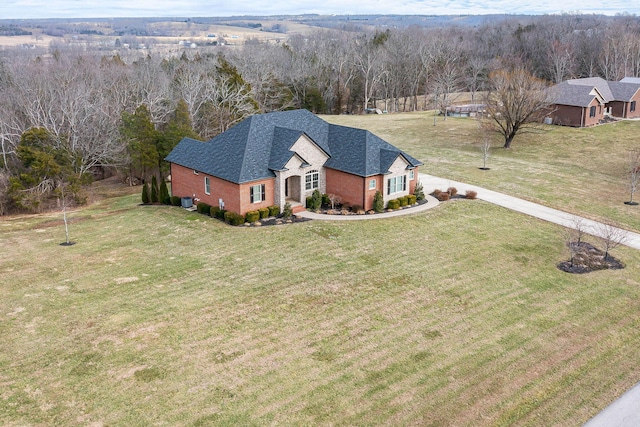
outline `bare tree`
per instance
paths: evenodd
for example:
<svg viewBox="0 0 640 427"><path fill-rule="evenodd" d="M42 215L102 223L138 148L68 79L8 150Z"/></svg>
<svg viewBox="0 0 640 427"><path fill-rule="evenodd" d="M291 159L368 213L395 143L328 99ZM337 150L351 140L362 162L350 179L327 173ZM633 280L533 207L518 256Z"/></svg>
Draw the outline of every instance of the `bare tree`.
<svg viewBox="0 0 640 427"><path fill-rule="evenodd" d="M490 154L491 148L491 143L490 139L488 135L484 135L483 140L478 146L479 149L481 153L483 161L483 166L480 170L490 170L487 166L487 160L489 159L491 152Z"/></svg>
<svg viewBox="0 0 640 427"><path fill-rule="evenodd" d="M624 203L630 205L638 205L638 203L633 200L634 193L637 191L640 184L640 150L630 150L627 155L628 159L628 174L629 182L630 200Z"/></svg>
<svg viewBox="0 0 640 427"><path fill-rule="evenodd" d="M608 260L609 252L621 245L625 244L628 238L628 234L626 230L617 227L612 222L608 221L600 224L597 231L597 236L600 248L605 252L604 259Z"/></svg>
<svg viewBox="0 0 640 427"><path fill-rule="evenodd" d="M488 128L493 130L505 138L504 148L510 148L512 142L516 135L533 129L538 128L550 104L546 82L536 78L523 68L518 67L511 70L501 69L490 74L490 89L485 99L486 109L486 123Z"/></svg>

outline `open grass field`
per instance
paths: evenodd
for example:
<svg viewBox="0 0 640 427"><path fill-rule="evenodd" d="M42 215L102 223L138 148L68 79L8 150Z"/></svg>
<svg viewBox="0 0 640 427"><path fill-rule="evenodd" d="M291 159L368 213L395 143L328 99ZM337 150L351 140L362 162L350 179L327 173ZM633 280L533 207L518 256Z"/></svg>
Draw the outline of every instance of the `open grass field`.
<svg viewBox="0 0 640 427"><path fill-rule="evenodd" d="M138 206L139 195L114 195L69 214L72 246L63 248L64 234L60 213L0 218L0 426L68 426L351 425L490 426L579 426L640 379L640 251L622 247L613 252L627 268L580 275L563 274L555 265L568 257L559 227L476 200L453 200L427 212L391 219L356 222L308 222L276 227L236 228L176 207ZM614 131L612 126L576 132L584 139L570 139L569 129L556 128L557 140L580 148L585 155L545 160L539 139L515 140L512 151L496 150L490 160L491 172L478 171L480 153L470 145L475 131L472 121L448 120L434 127L430 116L409 114L396 116L332 117L326 119L368 128L427 162L422 171L476 183L554 205L564 202L572 209L597 217L611 213L631 227L637 220L616 207L626 198L596 194L623 182L615 176L615 160L604 155L598 136ZM635 123L617 124L632 135Z"/></svg>
<svg viewBox="0 0 640 427"><path fill-rule="evenodd" d="M543 131L516 136L510 150L501 149L504 142L497 134L491 135L493 146L487 165L492 170L482 171L482 155L477 145L483 141L483 133L475 119L438 117L436 126L433 125L433 113L354 116L323 116L330 123L364 127L426 163L420 170L429 174L477 185L597 220L611 219L632 230L640 231L640 208L622 204L629 199L626 155L630 148L640 149L640 121L627 121L586 129L552 126L542 127Z"/></svg>

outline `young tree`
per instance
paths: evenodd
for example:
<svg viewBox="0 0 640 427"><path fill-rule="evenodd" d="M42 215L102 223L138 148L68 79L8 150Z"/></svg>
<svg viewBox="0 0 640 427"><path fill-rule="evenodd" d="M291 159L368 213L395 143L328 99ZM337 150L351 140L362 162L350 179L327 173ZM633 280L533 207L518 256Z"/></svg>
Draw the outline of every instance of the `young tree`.
<svg viewBox="0 0 640 427"><path fill-rule="evenodd" d="M159 189L158 187L156 175L152 175L151 186L151 195L150 193L151 199L151 203L157 203L160 201L159 196Z"/></svg>
<svg viewBox="0 0 640 427"><path fill-rule="evenodd" d="M504 137L504 148L510 148L512 142L516 135L538 127L549 107L550 103L547 90L547 85L541 80L536 78L523 68L518 67L510 70L502 69L492 72L489 77L490 89L485 99L486 109L485 123L487 127Z"/></svg>
<svg viewBox="0 0 640 427"><path fill-rule="evenodd" d="M171 203L170 197L166 181L164 178L162 178L159 189L159 195L160 203L167 205L170 205Z"/></svg>
<svg viewBox="0 0 640 427"><path fill-rule="evenodd" d="M478 145L480 151L482 155L483 162L483 166L480 170L490 170L487 166L487 161L490 156L491 145L491 141L487 135L485 135L481 144Z"/></svg>
<svg viewBox="0 0 640 427"><path fill-rule="evenodd" d="M628 239L628 235L627 231L616 226L610 222L603 222L598 228L597 233L598 233L597 237L601 248L605 253L604 259L607 261L610 251L625 243Z"/></svg>
<svg viewBox="0 0 640 427"><path fill-rule="evenodd" d="M630 200L624 203L630 205L638 205L638 203L633 200L634 193L637 191L640 184L640 150L631 150L628 154L628 174L629 182Z"/></svg>

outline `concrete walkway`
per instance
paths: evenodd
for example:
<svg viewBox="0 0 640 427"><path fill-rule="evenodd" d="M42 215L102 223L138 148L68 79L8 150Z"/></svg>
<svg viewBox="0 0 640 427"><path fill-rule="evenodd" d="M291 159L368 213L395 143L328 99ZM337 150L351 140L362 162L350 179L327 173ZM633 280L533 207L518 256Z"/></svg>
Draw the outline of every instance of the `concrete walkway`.
<svg viewBox="0 0 640 427"><path fill-rule="evenodd" d="M417 213L422 212L435 207L440 203L437 199L429 195L425 195L426 203L416 206L399 210L369 215L334 215L320 214L308 211L302 211L295 214L296 216L315 220L338 221L369 220L388 218Z"/></svg>
<svg viewBox="0 0 640 427"><path fill-rule="evenodd" d="M497 192L472 185L425 174L419 174L420 182L423 184L425 193L430 193L437 188L445 192L449 187L455 187L460 194L464 194L467 190L477 191L477 198L500 206L569 228L575 228L577 220L579 221L584 232L594 236L602 236L603 232L603 224L592 220L587 219L555 209L549 208L538 204ZM624 245L640 250L640 233L624 230L626 236Z"/></svg>
<svg viewBox="0 0 640 427"><path fill-rule="evenodd" d="M640 426L640 384L637 384L601 412L586 423L583 427L636 427Z"/></svg>

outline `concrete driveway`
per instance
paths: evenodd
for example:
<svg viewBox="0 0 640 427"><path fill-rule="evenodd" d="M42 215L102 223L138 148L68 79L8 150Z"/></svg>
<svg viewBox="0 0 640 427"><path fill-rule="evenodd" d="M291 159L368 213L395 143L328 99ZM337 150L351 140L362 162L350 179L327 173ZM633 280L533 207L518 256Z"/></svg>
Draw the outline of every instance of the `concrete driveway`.
<svg viewBox="0 0 640 427"><path fill-rule="evenodd" d="M603 224L596 221L591 220L514 197L501 193L468 184L434 176L425 174L419 174L420 181L423 185L426 195L436 189L444 191L449 187L455 187L461 195L466 191L471 190L477 192L477 198L509 209L569 228L575 228L576 221L580 221L582 229L588 234L595 236L601 236L603 232ZM640 233L632 231L626 230L626 234L625 245L636 249L640 249ZM640 207L636 207L636 208L640 214Z"/></svg>

